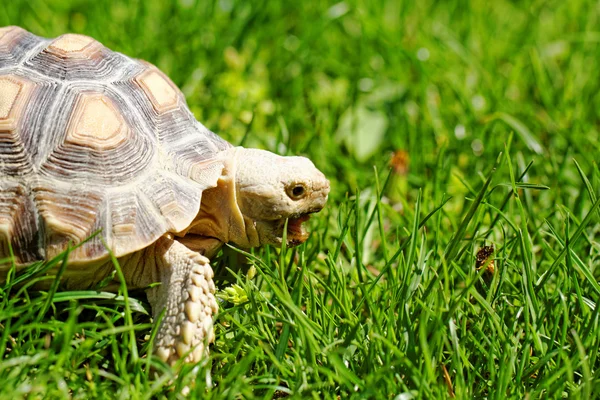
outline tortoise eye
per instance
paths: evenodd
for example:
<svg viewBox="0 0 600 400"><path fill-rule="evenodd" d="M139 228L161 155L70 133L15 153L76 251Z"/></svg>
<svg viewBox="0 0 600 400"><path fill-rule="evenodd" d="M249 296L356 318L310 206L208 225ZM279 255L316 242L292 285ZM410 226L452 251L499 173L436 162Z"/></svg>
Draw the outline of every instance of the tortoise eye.
<svg viewBox="0 0 600 400"><path fill-rule="evenodd" d="M306 190L304 186L301 184L296 184L291 186L288 190L288 194L290 198L294 200L298 200L302 198L306 194Z"/></svg>

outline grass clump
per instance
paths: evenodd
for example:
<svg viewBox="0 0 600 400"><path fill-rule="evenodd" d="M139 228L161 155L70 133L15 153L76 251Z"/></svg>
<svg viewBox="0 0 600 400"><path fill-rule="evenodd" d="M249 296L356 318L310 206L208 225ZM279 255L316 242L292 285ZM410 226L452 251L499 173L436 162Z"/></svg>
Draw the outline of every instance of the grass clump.
<svg viewBox="0 0 600 400"><path fill-rule="evenodd" d="M127 3L68 1L17 0L0 4L0 25L18 24L42 36L56 36L67 31L89 34L111 48L156 63L181 87L198 119L232 143L265 148L283 154L307 154L330 179L333 186L327 209L311 220L313 234L307 243L295 249L256 249L247 254L251 268L238 268L237 251L227 248L215 262L222 300L211 357L197 365L184 366L178 376L148 354L152 328L144 293L63 292L57 284L44 293L29 288L42 275L14 276L0 290L0 397L129 398L178 397L184 387L206 398L298 397L327 398L592 398L600 388L598 246L600 175L596 156L599 150L598 7L593 1L545 2L456 2L343 1L336 4L318 3L151 1ZM477 261L479 251L493 245L494 253Z"/></svg>

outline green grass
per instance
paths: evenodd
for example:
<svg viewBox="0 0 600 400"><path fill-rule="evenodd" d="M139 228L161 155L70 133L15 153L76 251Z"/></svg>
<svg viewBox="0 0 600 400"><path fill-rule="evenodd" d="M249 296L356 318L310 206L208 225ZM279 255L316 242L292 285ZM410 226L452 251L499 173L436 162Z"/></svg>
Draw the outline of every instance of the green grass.
<svg viewBox="0 0 600 400"><path fill-rule="evenodd" d="M152 328L144 293L114 295L92 292L63 292L55 284L49 292L30 290L31 277L25 276L20 287L5 283L0 292L0 398L125 398L178 397L183 386L206 398L267 398L289 395L298 398L491 398L590 398L600 391L599 331L600 175L597 163L600 146L600 7L593 1L427 1L266 2L137 0L132 2L11 0L0 3L0 25L18 24L40 35L55 36L68 31L89 34L115 50L156 63L181 87L198 119L232 143L309 156L333 183L328 208L311 220L313 234L306 244L292 250L254 249L250 269L240 266L236 253L228 248L215 263L223 300L216 325L217 338L209 360L182 369L178 376L147 353ZM494 245L494 272L476 268L476 253L485 245Z"/></svg>

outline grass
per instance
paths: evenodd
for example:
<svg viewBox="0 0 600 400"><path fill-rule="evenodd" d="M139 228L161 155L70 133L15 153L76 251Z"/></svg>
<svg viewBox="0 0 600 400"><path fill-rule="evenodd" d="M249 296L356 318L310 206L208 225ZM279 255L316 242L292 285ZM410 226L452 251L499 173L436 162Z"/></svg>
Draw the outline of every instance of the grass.
<svg viewBox="0 0 600 400"><path fill-rule="evenodd" d="M446 1L392 2L347 0L336 4L320 2L148 1L114 2L14 0L0 3L0 25L16 24L49 38L68 31L89 34L115 50L156 63L181 87L198 119L233 143L310 156L331 180L332 190L327 209L311 220L313 234L307 243L293 250L255 249L249 256L250 268L240 265L236 251L227 248L215 261L222 302L210 358L196 365L184 366L178 376L147 353L152 328L144 293L63 292L57 284L48 293L29 289L38 274L21 276L20 286L6 283L0 292L0 398L123 398L180 397L183 386L205 398L422 398L591 398L600 391L599 277L600 173L597 163L600 148L599 9L595 1ZM485 246L494 246L493 256L477 265L477 254Z"/></svg>

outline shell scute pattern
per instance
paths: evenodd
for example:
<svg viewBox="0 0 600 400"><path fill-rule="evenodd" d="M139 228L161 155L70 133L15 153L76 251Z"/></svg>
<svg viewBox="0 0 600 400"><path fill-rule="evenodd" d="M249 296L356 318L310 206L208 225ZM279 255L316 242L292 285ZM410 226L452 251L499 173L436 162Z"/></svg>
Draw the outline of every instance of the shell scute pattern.
<svg viewBox="0 0 600 400"><path fill-rule="evenodd" d="M156 67L144 61L139 62L144 68L138 71L128 78L115 82L116 86L129 93L134 106L143 115L143 120L148 121L151 129L153 129L160 143L176 164L182 151L189 151L191 147L196 154L193 160L189 157L185 164L205 161L215 153L228 149L232 146L227 142L207 129L197 121L187 106L184 96L171 80Z"/></svg>
<svg viewBox="0 0 600 400"><path fill-rule="evenodd" d="M115 254L127 254L132 252L131 248L138 249L142 248L155 241L168 230L168 225L164 219L160 215L156 207L143 191L126 191L115 196L111 196L108 200L109 203L111 230L109 246Z"/></svg>
<svg viewBox="0 0 600 400"><path fill-rule="evenodd" d="M108 81L119 79L134 69L137 63L129 58L119 53L111 51L95 40L83 35L67 34L50 41L41 39L42 48L26 60L23 66L40 74L59 80L68 82L77 80Z"/></svg>
<svg viewBox="0 0 600 400"><path fill-rule="evenodd" d="M202 193L201 188L187 184L179 175L165 171L161 171L160 173L150 176L140 185L144 194L149 198L168 224L168 230L172 232L178 232L186 228L189 224L188 215L197 213L194 204L194 199L200 198Z"/></svg>
<svg viewBox="0 0 600 400"><path fill-rule="evenodd" d="M29 51L40 43L40 38L30 33L19 27L13 26L0 28L0 69L17 65L26 57Z"/></svg>
<svg viewBox="0 0 600 400"><path fill-rule="evenodd" d="M37 211L34 202L27 193L27 188L21 183L0 179L0 258L10 255L9 244L15 254L17 263L29 263L41 259L44 255L44 249L38 245L39 232L37 215Z"/></svg>
<svg viewBox="0 0 600 400"><path fill-rule="evenodd" d="M179 105L180 100L184 101L181 92L176 87L171 80L155 67L148 63L143 62L149 67L144 71L133 79L142 89L158 115L174 109Z"/></svg>
<svg viewBox="0 0 600 400"><path fill-rule="evenodd" d="M72 181L80 181L95 185L108 187L116 185L124 185L140 179L143 174L152 173L152 166L156 164L157 148L154 137L127 107L125 98L115 91L97 84L85 83L78 83L68 87L61 96L62 102L50 131L44 136L47 140L45 147L50 150L46 158L40 164L39 171L41 175L57 179Z"/></svg>
<svg viewBox="0 0 600 400"><path fill-rule="evenodd" d="M69 257L72 262L84 262L107 258L103 240L118 258L148 246L167 231L177 232L187 226L198 213L202 191L215 185L223 167L216 154L232 146L197 122L187 106L183 93L155 66L109 50L96 40L83 35L67 34L51 40L38 37L18 27L7 27L0 30L0 259L8 256L10 244L18 265L58 255L72 244L79 244L100 229L101 233L74 250Z"/></svg>
<svg viewBox="0 0 600 400"><path fill-rule="evenodd" d="M5 174L18 174L29 173L32 168L21 137L22 130L19 126L19 122L23 114L34 87L32 82L14 75L0 75L0 173Z"/></svg>
<svg viewBox="0 0 600 400"><path fill-rule="evenodd" d="M55 257L67 249L69 245L80 243L97 231L104 228L105 218L102 219L105 209L103 202L105 195L101 190L91 189L83 185L67 185L50 182L39 181L32 186L34 199L44 223L45 236L43 241L47 258ZM79 260L96 257L97 252L102 251L101 237L95 236L92 240L74 250L68 257L72 260Z"/></svg>
<svg viewBox="0 0 600 400"><path fill-rule="evenodd" d="M66 141L76 145L79 145L101 150L116 148L127 138L127 134L128 129L122 117L109 97L101 93L85 93L81 97L77 105L71 120L74 125L68 128Z"/></svg>
<svg viewBox="0 0 600 400"><path fill-rule="evenodd" d="M65 58L69 57L88 58L88 56L93 54L96 49L103 46L92 38L84 35L74 34L69 33L61 36L52 41L47 48L48 52L57 56L61 56Z"/></svg>

